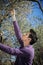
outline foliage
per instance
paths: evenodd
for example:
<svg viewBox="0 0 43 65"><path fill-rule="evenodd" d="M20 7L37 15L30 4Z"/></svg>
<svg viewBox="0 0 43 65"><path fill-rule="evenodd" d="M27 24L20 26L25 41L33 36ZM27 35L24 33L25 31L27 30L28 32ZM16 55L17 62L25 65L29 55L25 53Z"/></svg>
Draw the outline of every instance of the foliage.
<svg viewBox="0 0 43 65"><path fill-rule="evenodd" d="M40 26L36 29L35 29L37 33L38 37L38 40L36 44L34 44L35 52L35 56L34 60L33 65L39 65L37 64L42 65L43 65L43 26Z"/></svg>
<svg viewBox="0 0 43 65"><path fill-rule="evenodd" d="M16 39L15 33L14 33L13 23L11 17L9 17L9 15L7 17L5 16L6 18L3 18L5 13L6 14L7 11L6 10L1 10L1 19L3 19L1 23L1 27L0 27L1 28L0 30L2 34L3 41L2 42L3 42L3 44L7 45L12 47L16 47L19 46L17 39ZM28 27L30 27L30 24L28 24L28 22L26 22L28 20L26 19L26 14L31 13L31 8L30 8L31 6L30 6L31 2L20 2L19 4L15 4L16 16L19 25L19 24L20 28L21 29L22 33L27 32L27 31L30 31L28 30ZM4 62L6 59L11 59L11 56L1 51L0 51L0 58L2 60L5 59ZM3 11L4 11L4 14L3 14ZM21 5L20 4L21 4ZM25 11L24 11L25 10ZM3 16L2 16L3 15Z"/></svg>
<svg viewBox="0 0 43 65"><path fill-rule="evenodd" d="M0 10L1 13L0 13L1 15L0 16L1 19L0 21L1 22L0 30L2 34L2 37L4 41L3 41L3 44L7 45L12 47L19 47L19 44L14 32L13 24L11 20L12 20L9 13L9 8L11 8L12 7L12 5L8 7L7 7L7 5L6 6L3 4L5 7ZM30 23L28 23L28 21L26 17L28 13L29 14L30 13L31 14L32 13L32 7L33 7L32 2L29 1L29 2L28 1L25 1L26 2L23 1L18 3L17 2L13 6L16 11L16 17L19 25L19 24L20 28L21 29L22 33L25 33L29 31L30 28L32 28ZM38 39L37 43L34 44L34 48L35 48L35 58L34 58L34 62L33 65L38 65L39 64L39 65L42 65L43 64L43 60L42 60L43 59L43 52L42 51L43 51L43 25L42 26L39 25L38 27L34 28L34 30L36 31L39 39ZM6 65L9 63L7 61L5 62L5 60L11 60L11 56L1 51L0 51L0 59L2 61L3 59L6 59L4 60L5 63L7 63ZM38 19L38 22L40 22L41 21L43 23L43 20L40 20L41 19L36 17L34 18L35 20ZM1 2L2 0L0 0ZM10 1L13 1L13 0ZM19 0L16 1L19 1ZM5 8L7 8L5 9ZM6 13L8 13L6 14ZM15 0L14 0L15 1ZM21 0L20 0L21 1ZM2 5L1 6L2 6ZM4 13L3 13L4 12ZM31 22L31 21L30 21ZM11 61L10 62L11 62ZM10 65L10 64L9 65Z"/></svg>

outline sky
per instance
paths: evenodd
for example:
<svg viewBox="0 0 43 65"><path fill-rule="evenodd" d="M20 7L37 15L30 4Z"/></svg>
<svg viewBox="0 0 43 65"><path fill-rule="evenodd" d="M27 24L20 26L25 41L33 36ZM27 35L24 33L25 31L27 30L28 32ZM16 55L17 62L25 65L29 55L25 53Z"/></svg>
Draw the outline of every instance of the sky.
<svg viewBox="0 0 43 65"><path fill-rule="evenodd" d="M27 19L28 21L30 21L30 23L32 27L36 27L37 25L42 25L43 24L43 14L38 5L36 2L32 2L32 3L34 6L32 7L32 13L31 14L28 14ZM42 5L43 5L43 0L42 0ZM42 19L42 22L41 22ZM37 18L39 18L37 19ZM42 7L43 7L43 6ZM38 20L39 19L39 20Z"/></svg>

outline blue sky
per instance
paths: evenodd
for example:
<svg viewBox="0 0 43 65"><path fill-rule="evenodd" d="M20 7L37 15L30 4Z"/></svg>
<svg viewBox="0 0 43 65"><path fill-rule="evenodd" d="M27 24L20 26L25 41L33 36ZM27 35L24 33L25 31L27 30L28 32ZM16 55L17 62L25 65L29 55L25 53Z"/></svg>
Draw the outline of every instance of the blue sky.
<svg viewBox="0 0 43 65"><path fill-rule="evenodd" d="M33 27L36 27L36 24L40 25L43 24L43 14L38 5L36 2L32 2L32 4L35 5L32 7L32 13L31 14L28 14L27 19L31 24ZM36 17L36 20L35 17ZM43 2L43 0L42 1ZM43 3L42 4L43 5ZM37 19L37 18L39 18ZM43 6L42 7L43 7ZM39 19L39 20L38 20ZM41 21L42 20L42 21Z"/></svg>

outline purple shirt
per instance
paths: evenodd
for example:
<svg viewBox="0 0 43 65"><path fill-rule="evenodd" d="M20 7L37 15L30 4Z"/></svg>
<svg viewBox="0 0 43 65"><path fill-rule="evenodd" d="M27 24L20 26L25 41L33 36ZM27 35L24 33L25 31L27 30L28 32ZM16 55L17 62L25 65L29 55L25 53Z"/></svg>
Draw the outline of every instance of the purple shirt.
<svg viewBox="0 0 43 65"><path fill-rule="evenodd" d="M13 23L16 36L18 40L21 45L21 48L17 49L18 48L12 48L8 46L4 45L0 43L0 50L1 50L9 54L17 56L16 60L14 65L32 65L33 60L34 56L34 48L31 46L33 45L31 45L24 47L22 37L22 35L19 27L17 21L14 21Z"/></svg>

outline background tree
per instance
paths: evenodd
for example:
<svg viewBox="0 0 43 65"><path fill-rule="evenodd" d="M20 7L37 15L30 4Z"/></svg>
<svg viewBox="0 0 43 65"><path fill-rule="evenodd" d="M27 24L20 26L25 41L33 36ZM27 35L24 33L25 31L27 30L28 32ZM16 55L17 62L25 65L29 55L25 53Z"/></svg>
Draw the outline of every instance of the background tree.
<svg viewBox="0 0 43 65"><path fill-rule="evenodd" d="M19 43L15 35L15 33L14 33L14 28L13 27L12 19L11 19L10 13L9 13L9 9L11 9L11 8L13 9L13 8L16 10L16 17L19 25L19 24L20 28L21 29L22 33L25 33L28 32L30 28L33 28L37 32L38 37L39 38L36 44L34 45L34 48L35 48L35 58L34 58L34 62L33 65L38 65L39 64L39 65L42 65L43 63L42 64L43 60L42 60L42 57L43 55L42 54L43 54L43 52L40 53L40 49L43 50L42 48L43 48L43 20L42 17L37 16L36 15L34 16L32 14L34 12L33 9L35 9L33 7L38 4L37 4L34 5L33 2L36 3L36 2L34 2L35 0L32 0L32 1L29 0L28 2L27 0L24 1L23 0L7 0L7 1L6 0L0 0L0 3L3 3L3 4L0 4L1 6L0 6L0 20L1 20L1 27L0 27L0 31L2 31L2 37L4 41L3 41L3 44L7 45L12 47L16 47L19 48L20 45L19 45ZM4 60L12 60L13 59L14 62L15 58L9 55L10 55L3 52L0 50L0 58L2 60L4 59ZM4 3L3 1L6 1L7 3ZM31 20L32 20L32 24L31 24ZM33 23L34 25L32 26ZM32 16L30 16L31 14ZM42 23L42 25L40 25ZM34 27L36 25L36 27ZM38 7L35 7L38 8ZM40 21L40 24L39 24ZM34 1L32 2L32 1ZM33 22L33 21L35 21ZM7 1L8 1L8 2ZM40 12L41 13L41 12ZM42 14L41 15L42 15ZM35 23L35 24L34 23Z"/></svg>

